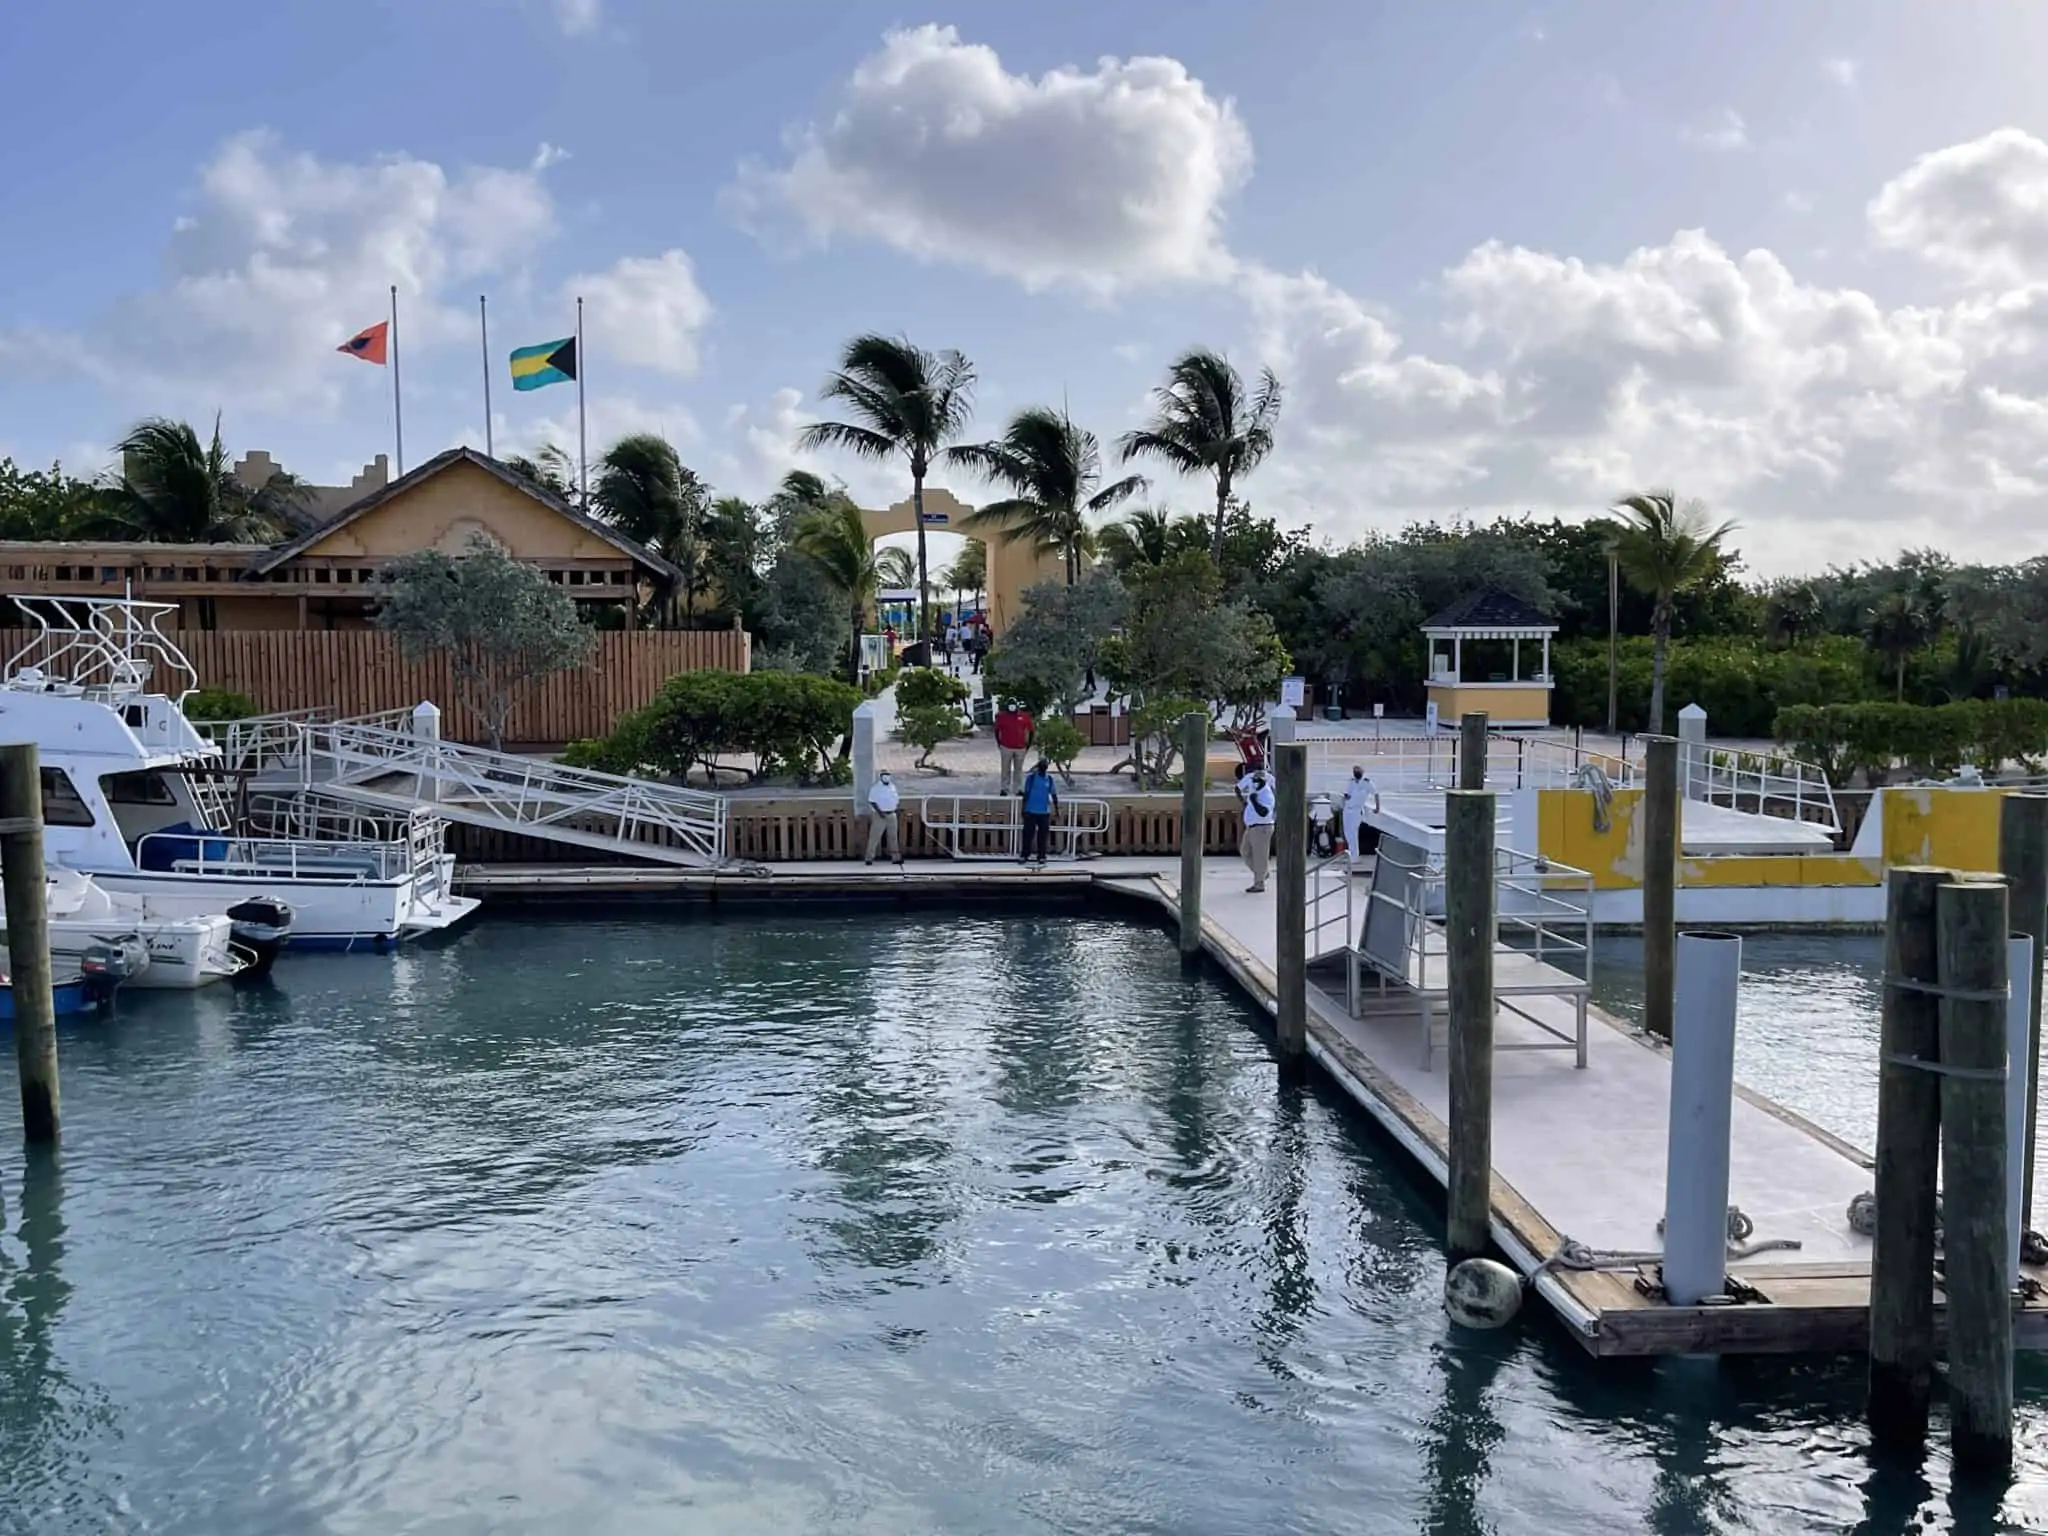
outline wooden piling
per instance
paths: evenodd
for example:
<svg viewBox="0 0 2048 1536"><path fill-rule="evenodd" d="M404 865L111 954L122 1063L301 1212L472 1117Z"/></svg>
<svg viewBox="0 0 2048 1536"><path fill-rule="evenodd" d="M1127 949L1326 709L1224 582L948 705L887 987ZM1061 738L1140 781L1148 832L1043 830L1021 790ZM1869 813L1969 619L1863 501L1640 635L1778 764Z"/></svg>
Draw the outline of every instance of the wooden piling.
<svg viewBox="0 0 2048 1536"><path fill-rule="evenodd" d="M1486 786L1488 759L1488 714L1482 711L1465 712L1461 718L1456 788L1468 790L1483 790Z"/></svg>
<svg viewBox="0 0 2048 1536"><path fill-rule="evenodd" d="M2000 870L2007 881L2011 930L2033 938L2036 963L2048 952L2048 794L2008 794L2001 805L2000 844ZM2032 1228L2042 1022L2042 990L2037 981L2030 989L2025 1134L2020 1230L2024 1232Z"/></svg>
<svg viewBox="0 0 2048 1536"><path fill-rule="evenodd" d="M1490 1245L1491 1134L1494 1039L1494 947L1496 935L1495 797L1491 792L1460 789L1446 796L1445 849L1445 896L1448 994L1447 1260L1452 1265L1487 1253Z"/></svg>
<svg viewBox="0 0 2048 1536"><path fill-rule="evenodd" d="M1952 1459L1958 1473L2008 1475L2012 1464L2013 1354L2010 1277L2007 1272L2005 1087L2008 902L2004 882L1982 880L1941 885L1937 899L1939 998L1941 1141L1944 1176L1943 1217Z"/></svg>
<svg viewBox="0 0 2048 1536"><path fill-rule="evenodd" d="M1670 736L1645 737L1646 768L1644 801L1642 901L1645 1003L1644 1024L1649 1033L1666 1040L1671 1038L1675 983L1675 885L1679 846L1678 741Z"/></svg>
<svg viewBox="0 0 2048 1536"><path fill-rule="evenodd" d="M1867 1413L1874 1443L1887 1450L1912 1451L1925 1443L1934 1373L1933 1262L1940 1124L1939 1078L1900 1062L1939 1057L1939 1004L1929 988L1938 984L1937 893L1951 878L1946 869L1896 866L1888 877L1880 1047L1879 1108L1874 1180L1877 1221L1872 1254Z"/></svg>
<svg viewBox="0 0 2048 1536"><path fill-rule="evenodd" d="M3 896L24 1136L30 1144L54 1143L59 1133L60 1100L47 911L39 755L34 743L0 745L0 892Z"/></svg>
<svg viewBox="0 0 2048 1536"><path fill-rule="evenodd" d="M1179 951L1184 963L1192 963L1201 953L1201 891L1206 825L1206 766L1211 724L1205 712L1193 711L1182 718L1183 787L1179 916Z"/></svg>
<svg viewBox="0 0 2048 1536"><path fill-rule="evenodd" d="M1307 836L1307 748L1298 744L1283 744L1274 748L1276 781L1275 841L1276 883L1276 1028L1282 1069L1291 1072L1304 1071L1307 1059L1306 1008Z"/></svg>

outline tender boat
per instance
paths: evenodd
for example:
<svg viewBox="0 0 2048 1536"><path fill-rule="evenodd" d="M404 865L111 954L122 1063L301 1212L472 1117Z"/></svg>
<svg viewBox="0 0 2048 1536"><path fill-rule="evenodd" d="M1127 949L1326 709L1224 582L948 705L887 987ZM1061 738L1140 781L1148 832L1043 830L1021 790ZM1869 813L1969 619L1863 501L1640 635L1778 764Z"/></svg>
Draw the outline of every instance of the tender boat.
<svg viewBox="0 0 2048 1536"><path fill-rule="evenodd" d="M219 748L186 718L179 703L198 681L190 663L158 626L174 606L118 600L17 596L14 600L38 633L7 665L0 691L0 736L39 745L48 864L91 876L93 884L115 899L138 897L151 922L214 919L242 910L248 946L259 955L263 944L338 948L378 948L451 927L476 910L477 901L452 894L453 858L445 852L445 826L424 809L404 818L394 834L378 839L250 835ZM179 689L176 696L149 690L159 670Z"/></svg>
<svg viewBox="0 0 2048 1536"><path fill-rule="evenodd" d="M58 1018L111 1011L118 988L133 981L148 964L147 955L130 939L114 945L90 945L78 958L75 971L52 959L57 972L52 979L53 1014ZM11 975L0 968L0 1022L12 1023L16 1015Z"/></svg>
<svg viewBox="0 0 2048 1536"><path fill-rule="evenodd" d="M153 989L191 989L250 973L276 955L275 945L238 942L236 919L223 913L177 917L157 913L149 897L107 890L81 871L59 867L48 874L48 926L53 960L61 970L72 968L94 944L110 944L125 936L142 946L147 963L126 981L129 987Z"/></svg>

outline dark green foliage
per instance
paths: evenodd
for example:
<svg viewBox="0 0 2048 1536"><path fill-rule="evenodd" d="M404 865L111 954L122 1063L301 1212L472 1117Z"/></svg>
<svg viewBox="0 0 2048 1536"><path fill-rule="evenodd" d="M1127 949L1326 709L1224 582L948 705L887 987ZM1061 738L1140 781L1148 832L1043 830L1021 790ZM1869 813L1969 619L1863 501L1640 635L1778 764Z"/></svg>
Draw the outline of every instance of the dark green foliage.
<svg viewBox="0 0 2048 1536"><path fill-rule="evenodd" d="M903 671L897 684L895 697L898 710L897 736L921 749L918 767L929 767L931 751L938 745L963 735L967 725L961 709L971 692L965 684L942 670L914 666Z"/></svg>
<svg viewBox="0 0 2048 1536"><path fill-rule="evenodd" d="M1709 734L1719 738L1767 738L1780 711L1790 706L1848 702L1880 696L1870 674L1868 648L1852 640L1829 636L1796 649L1779 649L1756 637L1672 641L1668 664L1667 691L1675 708L1697 703L1706 711ZM1606 719L1608 648L1604 639L1554 644L1552 718L1557 724L1599 728ZM1647 718L1653 666L1653 639L1647 636L1624 637L1619 647L1619 715L1624 722Z"/></svg>
<svg viewBox="0 0 2048 1536"><path fill-rule="evenodd" d="M186 696L183 706L187 719L206 722L227 722L251 718L261 713L260 707L251 696L232 690L208 687L199 689Z"/></svg>
<svg viewBox="0 0 2048 1536"><path fill-rule="evenodd" d="M2013 763L2034 772L2048 755L2048 701L2034 699L1966 700L1934 707L1878 701L1844 705L1796 706L1782 710L1775 721L1775 738L1824 770L1839 785L1860 773L1871 786L1882 784L1901 768L1911 777L1942 777L1968 762L1989 774Z"/></svg>
<svg viewBox="0 0 2048 1536"><path fill-rule="evenodd" d="M574 743L563 761L615 773L650 773L683 780L700 765L715 775L722 757L747 755L757 759L749 778L792 776L802 783L834 781L829 755L848 730L860 694L848 684L824 677L788 672L732 673L704 670L673 676L650 704L623 717L610 737Z"/></svg>
<svg viewBox="0 0 2048 1536"><path fill-rule="evenodd" d="M1069 717L1055 716L1038 721L1033 732L1032 745L1063 777L1071 781L1072 764L1085 744L1082 734Z"/></svg>

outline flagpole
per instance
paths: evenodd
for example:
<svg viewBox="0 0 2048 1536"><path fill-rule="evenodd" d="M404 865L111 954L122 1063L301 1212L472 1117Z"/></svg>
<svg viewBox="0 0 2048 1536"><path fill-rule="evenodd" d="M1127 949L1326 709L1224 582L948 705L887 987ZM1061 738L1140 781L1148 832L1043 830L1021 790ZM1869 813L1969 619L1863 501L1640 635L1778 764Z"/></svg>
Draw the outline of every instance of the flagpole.
<svg viewBox="0 0 2048 1536"><path fill-rule="evenodd" d="M579 448L579 479L581 500L587 508L588 502L587 463L587 428L585 406L585 378L587 363L583 337L583 298L579 295L576 301L577 310L576 331L576 377L578 386Z"/></svg>
<svg viewBox="0 0 2048 1536"><path fill-rule="evenodd" d="M400 381L399 330L397 297L398 287L394 284L390 287L390 361L393 385L395 452L397 477L402 478L404 473L402 418L402 402Z"/></svg>
<svg viewBox="0 0 2048 1536"><path fill-rule="evenodd" d="M494 457L494 447L491 396L491 362L488 335L486 296L479 295L480 330L482 357L487 457Z"/></svg>

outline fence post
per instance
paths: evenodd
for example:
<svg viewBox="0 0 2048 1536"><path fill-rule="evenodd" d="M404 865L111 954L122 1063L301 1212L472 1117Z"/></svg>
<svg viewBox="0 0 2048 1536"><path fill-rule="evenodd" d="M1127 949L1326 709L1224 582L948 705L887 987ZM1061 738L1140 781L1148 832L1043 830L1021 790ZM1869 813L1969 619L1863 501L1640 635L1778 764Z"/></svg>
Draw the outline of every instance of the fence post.
<svg viewBox="0 0 2048 1536"><path fill-rule="evenodd" d="M1291 743L1275 746L1276 808L1274 835L1276 842L1276 1029L1283 1072L1300 1073L1306 1068L1306 983L1307 747Z"/></svg>
<svg viewBox="0 0 2048 1536"><path fill-rule="evenodd" d="M1940 887L1937 902L1940 1037L1944 1252L1952 1458L1958 1473L2010 1474L2012 1458L2013 1347L2010 1286L2006 1264L2005 1100L2008 913L2004 882L1958 880Z"/></svg>
<svg viewBox="0 0 2048 1536"><path fill-rule="evenodd" d="M2007 794L2000 808L2000 871L2007 877L2012 931L2033 938L2034 969L2028 973L2030 983L2038 980L2040 962L2048 939L2048 794ZM2023 1064L2027 1079L2024 1121L2024 1150L2018 1218L2021 1232L2028 1230L2032 1221L2041 1045L2042 998L2039 985L2030 985L2027 1047L2022 1058L2015 1058L2015 1071Z"/></svg>
<svg viewBox="0 0 2048 1536"><path fill-rule="evenodd" d="M1482 711L1465 712L1461 717L1456 778L1456 787L1465 790L1483 790L1486 786L1488 759L1488 715Z"/></svg>
<svg viewBox="0 0 2048 1536"><path fill-rule="evenodd" d="M1939 868L1897 867L1888 879L1880 1043L1879 1110L1874 1178L1877 1224L1873 1242L1867 1413L1874 1443L1889 1450L1912 1450L1925 1442L1934 1372L1933 1261L1940 1123L1939 1078L1902 1063L1939 1058L1939 1004L1930 989L1938 985L1937 894L1950 875Z"/></svg>
<svg viewBox="0 0 2048 1536"><path fill-rule="evenodd" d="M23 1130L30 1145L56 1142L60 1123L60 1092L54 1017L52 966L49 945L43 821L38 748L32 743L0 745L0 890L4 904Z"/></svg>
<svg viewBox="0 0 2048 1536"><path fill-rule="evenodd" d="M1496 809L1492 792L1459 789L1446 795L1445 852L1445 897L1448 980L1448 1100L1447 1259L1451 1265L1486 1254L1490 1243L1491 1093L1493 1080Z"/></svg>
<svg viewBox="0 0 2048 1536"><path fill-rule="evenodd" d="M1678 734L1681 756L1680 799L1705 799L1710 782L1706 750L1707 712L1695 702L1687 705L1678 711Z"/></svg>
<svg viewBox="0 0 2048 1536"><path fill-rule="evenodd" d="M430 701L423 701L413 708L412 717L413 734L420 741L431 744L424 755L430 759L428 767L438 769L438 749L441 738L442 722L441 711ZM442 788L437 771L418 774L417 793L422 800L434 802L441 800Z"/></svg>
<svg viewBox="0 0 2048 1536"><path fill-rule="evenodd" d="M1182 720L1183 789L1180 845L1179 951L1184 962L1191 962L1200 954L1202 879L1206 829L1206 770L1211 721L1204 711L1190 711Z"/></svg>
<svg viewBox="0 0 2048 1536"><path fill-rule="evenodd" d="M1642 887L1644 962L1644 1022L1647 1032L1668 1041L1672 1036L1675 978L1675 880L1679 847L1678 740L1657 735L1646 740L1645 790L1642 803L1643 829L1643 864Z"/></svg>

